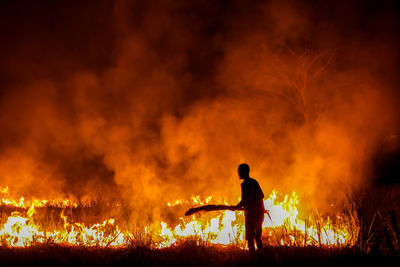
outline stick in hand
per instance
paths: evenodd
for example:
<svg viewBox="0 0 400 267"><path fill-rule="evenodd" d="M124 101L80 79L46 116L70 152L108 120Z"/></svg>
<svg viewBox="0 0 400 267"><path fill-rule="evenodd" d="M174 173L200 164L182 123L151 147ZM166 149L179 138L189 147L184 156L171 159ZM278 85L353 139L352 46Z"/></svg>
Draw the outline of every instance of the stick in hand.
<svg viewBox="0 0 400 267"><path fill-rule="evenodd" d="M201 206L196 208L192 208L185 212L185 215L188 216L201 211L207 211L226 210L231 210L233 211L237 209L235 206L221 205L204 205L206 206Z"/></svg>
<svg viewBox="0 0 400 267"><path fill-rule="evenodd" d="M202 211L208 211L227 210L235 211L236 210L243 210L243 208L239 208L235 206L223 205L204 205L206 206L201 206L196 208L192 208L188 210L185 212L185 216L189 216L195 213ZM268 214L267 215L272 222L272 219L270 215L268 210L263 211Z"/></svg>

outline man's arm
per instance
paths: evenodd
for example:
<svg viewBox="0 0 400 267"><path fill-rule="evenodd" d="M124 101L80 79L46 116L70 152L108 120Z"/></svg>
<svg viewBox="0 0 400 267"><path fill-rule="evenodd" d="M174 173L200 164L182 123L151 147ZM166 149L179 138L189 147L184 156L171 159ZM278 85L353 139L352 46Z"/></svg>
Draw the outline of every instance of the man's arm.
<svg viewBox="0 0 400 267"><path fill-rule="evenodd" d="M233 206L230 206L233 208L230 210L243 210L244 206L244 195L243 184L241 184L241 200L237 205Z"/></svg>
<svg viewBox="0 0 400 267"><path fill-rule="evenodd" d="M243 204L243 198L237 205L233 206L233 210L242 210L244 205Z"/></svg>
<svg viewBox="0 0 400 267"><path fill-rule="evenodd" d="M233 211L238 210L243 210L243 205L244 207L243 202L243 200L242 200L236 205L229 206L231 207L229 209Z"/></svg>

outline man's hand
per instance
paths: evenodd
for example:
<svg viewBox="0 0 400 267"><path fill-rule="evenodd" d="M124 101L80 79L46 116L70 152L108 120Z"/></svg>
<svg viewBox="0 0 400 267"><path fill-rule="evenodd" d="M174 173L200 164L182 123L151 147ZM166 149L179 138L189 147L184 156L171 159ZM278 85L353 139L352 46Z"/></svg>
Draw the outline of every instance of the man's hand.
<svg viewBox="0 0 400 267"><path fill-rule="evenodd" d="M236 205L232 206L229 206L229 210L234 211L239 210L243 210L243 207Z"/></svg>

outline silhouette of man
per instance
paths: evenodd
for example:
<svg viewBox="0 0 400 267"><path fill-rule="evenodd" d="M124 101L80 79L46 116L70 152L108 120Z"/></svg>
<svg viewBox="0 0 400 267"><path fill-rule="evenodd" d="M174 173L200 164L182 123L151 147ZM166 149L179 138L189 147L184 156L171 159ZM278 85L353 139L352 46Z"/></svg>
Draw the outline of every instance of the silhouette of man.
<svg viewBox="0 0 400 267"><path fill-rule="evenodd" d="M244 180L241 185L241 201L237 205L232 207L236 210L239 209L244 209L245 219L245 232L246 238L250 252L253 253L255 249L254 240L256 241L257 247L258 250L262 250L263 246L261 237L262 235L262 223L264 219L264 214L265 210L263 200L264 196L263 192L258 183L255 179L249 177L250 170L249 165L244 163L239 165L238 172L239 178Z"/></svg>

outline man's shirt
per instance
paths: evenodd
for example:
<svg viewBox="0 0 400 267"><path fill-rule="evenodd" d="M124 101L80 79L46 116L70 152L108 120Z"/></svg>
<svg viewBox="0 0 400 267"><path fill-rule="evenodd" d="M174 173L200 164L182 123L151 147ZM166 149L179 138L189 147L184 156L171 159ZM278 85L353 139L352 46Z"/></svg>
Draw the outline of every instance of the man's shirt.
<svg viewBox="0 0 400 267"><path fill-rule="evenodd" d="M262 190L259 185L259 184L255 179L251 178L247 178L241 183L242 198L240 203L243 207L246 215L259 215L264 214L264 205L263 201L264 195Z"/></svg>

